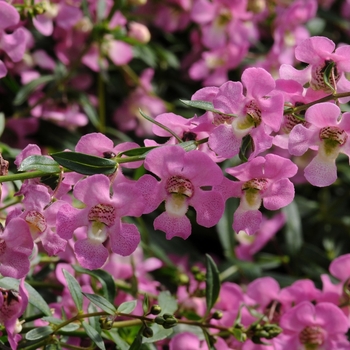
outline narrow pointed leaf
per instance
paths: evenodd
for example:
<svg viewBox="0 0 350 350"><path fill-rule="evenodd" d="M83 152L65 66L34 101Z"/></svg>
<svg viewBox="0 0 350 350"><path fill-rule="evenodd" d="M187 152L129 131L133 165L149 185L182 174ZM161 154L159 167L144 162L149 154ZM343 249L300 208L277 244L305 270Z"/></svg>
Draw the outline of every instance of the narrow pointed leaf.
<svg viewBox="0 0 350 350"><path fill-rule="evenodd" d="M206 315L209 315L210 311L215 304L219 295L221 286L220 281L219 272L215 263L211 257L207 254L206 255L206 270L207 268L206 275L206 302L207 308Z"/></svg>
<svg viewBox="0 0 350 350"><path fill-rule="evenodd" d="M138 333L133 342L130 346L129 350L137 350L141 349L142 343L142 327L139 333Z"/></svg>
<svg viewBox="0 0 350 350"><path fill-rule="evenodd" d="M102 350L105 350L105 347L104 342L100 334L92 327L85 321L84 322L83 320L82 325L90 339L96 344L96 346Z"/></svg>
<svg viewBox="0 0 350 350"><path fill-rule="evenodd" d="M209 350L216 350L215 345L214 347L213 341L208 332L204 327L202 330Z"/></svg>
<svg viewBox="0 0 350 350"><path fill-rule="evenodd" d="M14 100L13 99L13 104L16 106L20 105L26 101L27 101L28 97L39 85L46 84L49 82L54 80L56 78L52 75L44 75L32 81L20 88Z"/></svg>
<svg viewBox="0 0 350 350"><path fill-rule="evenodd" d="M81 153L77 152L59 152L51 154L52 158L58 163L64 167L68 169L84 175L103 174L113 174L116 170L117 164L114 160L94 156Z"/></svg>
<svg viewBox="0 0 350 350"><path fill-rule="evenodd" d="M56 173L60 172L60 168L58 163L54 160L45 156L37 155L33 155L24 159L20 166L18 170L21 171L26 171L37 170L42 171L48 173Z"/></svg>
<svg viewBox="0 0 350 350"><path fill-rule="evenodd" d="M117 311L121 313L128 314L129 314L135 309L137 305L137 301L135 300L130 301L124 302L118 306Z"/></svg>
<svg viewBox="0 0 350 350"><path fill-rule="evenodd" d="M214 107L212 103L207 101L193 100L195 101L189 100L184 100L180 99L180 103L181 102L187 106L196 108L221 114L229 116L235 117L237 116L233 114L223 113L223 112L216 109Z"/></svg>
<svg viewBox="0 0 350 350"><path fill-rule="evenodd" d="M52 327L48 326L43 326L45 327L41 327L30 330L27 334L26 332L25 338L28 340L37 340L42 339L48 336L53 333L53 331Z"/></svg>
<svg viewBox="0 0 350 350"><path fill-rule="evenodd" d="M83 297L82 292L80 285L77 281L69 272L64 269L63 268L63 273L66 279L68 286L70 292L73 300L79 312L80 311L82 310L83 301Z"/></svg>
<svg viewBox="0 0 350 350"><path fill-rule="evenodd" d="M111 303L106 299L101 296L93 294L85 293L83 293L84 296L88 298L91 302L100 308L104 311L112 315L116 315L114 314L118 311L117 310L112 303Z"/></svg>
<svg viewBox="0 0 350 350"><path fill-rule="evenodd" d="M115 283L113 277L107 272L103 270L98 269L96 270L88 270L80 266L76 265L72 267L79 273L87 274L95 278L101 283L102 289L101 288L101 293L106 299L112 303L113 303L114 299L115 299L116 291Z"/></svg>

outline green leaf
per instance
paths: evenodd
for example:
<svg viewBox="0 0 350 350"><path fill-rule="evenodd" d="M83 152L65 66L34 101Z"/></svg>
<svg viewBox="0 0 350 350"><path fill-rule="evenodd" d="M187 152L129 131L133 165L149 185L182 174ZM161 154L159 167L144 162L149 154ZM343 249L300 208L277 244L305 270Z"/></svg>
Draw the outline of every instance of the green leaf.
<svg viewBox="0 0 350 350"><path fill-rule="evenodd" d="M244 342L245 340L244 334L241 329L234 328L232 331L233 334L236 339L241 342Z"/></svg>
<svg viewBox="0 0 350 350"><path fill-rule="evenodd" d="M101 22L104 19L106 10L106 1L104 0L98 0L97 5L97 22Z"/></svg>
<svg viewBox="0 0 350 350"><path fill-rule="evenodd" d="M164 329L163 326L161 326L157 324L152 324L150 328L153 330L153 336L149 338L143 338L142 342L145 343L151 343L162 340L167 338L173 333L173 329L172 328L168 329Z"/></svg>
<svg viewBox="0 0 350 350"><path fill-rule="evenodd" d="M93 303L104 311L112 315L114 315L116 314L117 310L112 303L111 303L106 299L101 296L93 294L85 293L82 294L85 296Z"/></svg>
<svg viewBox="0 0 350 350"><path fill-rule="evenodd" d="M220 292L220 288L221 286L220 281L219 272L215 263L211 257L207 254L206 255L206 302L207 308L206 315L209 315L210 311L215 304L218 298Z"/></svg>
<svg viewBox="0 0 350 350"><path fill-rule="evenodd" d="M301 220L298 208L294 201L282 209L286 216L287 220L284 233L286 242L286 247L288 251L292 256L297 254L300 250L303 244L302 229Z"/></svg>
<svg viewBox="0 0 350 350"><path fill-rule="evenodd" d="M35 328L26 333L25 338L28 340L38 340L46 337L53 333L53 331L52 327L48 326L44 326L44 327Z"/></svg>
<svg viewBox="0 0 350 350"><path fill-rule="evenodd" d="M26 171L37 170L42 171L46 173L56 173L60 172L60 168L58 163L54 160L45 156L37 155L33 155L24 159L21 164L18 170L21 171Z"/></svg>
<svg viewBox="0 0 350 350"><path fill-rule="evenodd" d="M85 94L80 94L78 100L80 105L92 124L97 130L99 126L99 120L98 115L95 108L90 101L87 95Z"/></svg>
<svg viewBox="0 0 350 350"><path fill-rule="evenodd" d="M205 328L202 329L204 336L204 337L208 346L208 349L211 350L216 350L215 346L214 345L213 339Z"/></svg>
<svg viewBox="0 0 350 350"><path fill-rule="evenodd" d="M146 156L147 153L153 149L157 148L159 146L152 146L148 147L142 147L124 151L118 154L118 157L120 157L123 155L130 157L139 156ZM140 160L142 159L141 157Z"/></svg>
<svg viewBox="0 0 350 350"><path fill-rule="evenodd" d="M117 164L114 160L94 156L76 152L59 152L51 154L51 155L54 160L61 165L68 169L84 175L103 174L113 174L116 170Z"/></svg>
<svg viewBox="0 0 350 350"><path fill-rule="evenodd" d="M95 316L93 317L89 317L89 322L92 327L99 333L101 333L100 317L99 316ZM94 304L90 303L89 302L88 311L90 313L94 313L98 312L98 310L96 306Z"/></svg>
<svg viewBox="0 0 350 350"><path fill-rule="evenodd" d="M135 338L133 342L130 346L129 350L137 350L141 349L142 343L142 338L143 340L142 333L142 327L139 332Z"/></svg>
<svg viewBox="0 0 350 350"><path fill-rule="evenodd" d="M163 291L159 293L158 299L158 303L161 308L162 311L160 315L162 315L166 313L170 314L174 314L177 309L178 309L178 305L176 299L171 295L169 291Z"/></svg>
<svg viewBox="0 0 350 350"><path fill-rule="evenodd" d="M332 62L328 63L324 71L323 76L324 81L327 86L328 86L332 93L336 92L335 91L333 84L332 78L332 74L333 70L335 67L335 62L331 61Z"/></svg>
<svg viewBox="0 0 350 350"><path fill-rule="evenodd" d="M248 134L247 136L243 137L239 152L239 157L243 162L247 162L250 153L254 148L254 142L252 137Z"/></svg>
<svg viewBox="0 0 350 350"><path fill-rule="evenodd" d="M197 149L197 145L196 141L188 141L180 143L177 145L181 147L187 152L189 152L189 151Z"/></svg>
<svg viewBox="0 0 350 350"><path fill-rule="evenodd" d="M50 308L46 302L43 298L32 286L25 282L25 287L29 295L29 303L40 310L44 315L51 316L52 314ZM8 277L7 277L0 279L0 287L7 289L13 289L18 291L19 285L19 281L16 279Z"/></svg>
<svg viewBox="0 0 350 350"><path fill-rule="evenodd" d="M113 330L104 330L103 334L104 332L105 337L112 341L117 345L117 349L120 350L129 350L129 345L118 333L116 329L111 329Z"/></svg>
<svg viewBox="0 0 350 350"><path fill-rule="evenodd" d="M145 294L144 297L142 305L143 310L144 314L148 314L147 313L149 310L149 306L150 306L149 302L149 298L148 294Z"/></svg>
<svg viewBox="0 0 350 350"><path fill-rule="evenodd" d="M4 131L5 127L5 117L4 113L0 113L0 137L1 137Z"/></svg>
<svg viewBox="0 0 350 350"><path fill-rule="evenodd" d="M82 325L90 339L96 344L96 346L102 350L105 350L105 347L104 342L100 334L92 327L85 321L84 322L83 320Z"/></svg>
<svg viewBox="0 0 350 350"><path fill-rule="evenodd" d="M128 314L129 314L135 309L137 305L137 301L135 300L130 301L124 302L118 306L117 311L121 313Z"/></svg>
<svg viewBox="0 0 350 350"><path fill-rule="evenodd" d="M22 87L21 88L18 92L14 100L13 101L13 105L18 106L25 102L28 98L28 97L38 86L43 84L44 85L54 80L56 78L52 75L43 75L27 84Z"/></svg>
<svg viewBox="0 0 350 350"><path fill-rule="evenodd" d="M64 269L63 268L63 273L67 282L69 290L71 294L73 300L78 310L78 311L82 311L83 301L82 291L80 285L77 281L69 272Z"/></svg>
<svg viewBox="0 0 350 350"><path fill-rule="evenodd" d="M210 111L216 113L229 116L236 117L236 115L232 114L223 113L223 112L218 110L214 108L213 104L211 102L198 100L197 101L193 100L184 100L180 99L181 102L187 106L196 108L201 109L206 111Z"/></svg>
<svg viewBox="0 0 350 350"><path fill-rule="evenodd" d="M72 266L76 271L80 273L87 274L95 278L101 283L102 289L101 291L103 296L109 301L113 304L115 297L116 293L116 289L114 280L112 276L107 272L103 270L98 269L96 270L88 270L80 266L76 265Z"/></svg>

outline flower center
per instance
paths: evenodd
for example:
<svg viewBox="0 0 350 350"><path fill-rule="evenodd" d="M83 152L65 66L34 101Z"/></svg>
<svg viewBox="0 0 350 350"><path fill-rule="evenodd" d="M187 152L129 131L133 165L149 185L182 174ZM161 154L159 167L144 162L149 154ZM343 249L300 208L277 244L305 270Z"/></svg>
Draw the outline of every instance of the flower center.
<svg viewBox="0 0 350 350"><path fill-rule="evenodd" d="M291 114L287 114L286 116L285 114L284 122L281 129L285 134L289 134L296 124L301 124L306 127L310 124L309 123L303 120L302 120Z"/></svg>
<svg viewBox="0 0 350 350"><path fill-rule="evenodd" d="M325 127L321 129L319 135L321 140L328 140L333 141L338 144L340 145L344 145L347 140L347 135L345 131L335 126L328 126L330 127Z"/></svg>
<svg viewBox="0 0 350 350"><path fill-rule="evenodd" d="M166 191L170 194L176 194L183 195L190 198L193 196L194 192L194 188L191 182L191 181L180 176L172 176L167 180L166 187Z"/></svg>
<svg viewBox="0 0 350 350"><path fill-rule="evenodd" d="M214 116L213 124L216 126L227 123L228 124L232 124L232 122L234 119L234 117L223 114L215 113Z"/></svg>
<svg viewBox="0 0 350 350"><path fill-rule="evenodd" d="M253 122L255 127L259 125L261 122L261 111L257 104L255 100L251 100L250 102L246 104L245 109L246 107L246 114L251 118Z"/></svg>
<svg viewBox="0 0 350 350"><path fill-rule="evenodd" d="M324 75L325 71L330 63L332 63L331 61L327 61L321 66L317 66L312 68L310 84L313 90L322 90L326 91L331 92L329 86L327 86L324 80ZM334 83L338 82L340 78L340 75L338 71L336 66L334 66L328 79L331 84Z"/></svg>
<svg viewBox="0 0 350 350"><path fill-rule="evenodd" d="M43 215L40 213L36 211L29 211L26 215L25 219L28 224L29 224L29 228L32 235L33 236L35 236L42 233L46 230L47 226L46 221Z"/></svg>
<svg viewBox="0 0 350 350"><path fill-rule="evenodd" d="M115 221L116 217L116 212L115 208L111 205L107 204L99 204L91 208L88 215L88 220L91 221L96 221L104 224L109 227L113 225Z"/></svg>
<svg viewBox="0 0 350 350"><path fill-rule="evenodd" d="M254 178L244 183L242 187L242 190L246 191L247 190L254 190L263 191L267 188L268 182L268 180L263 178Z"/></svg>
<svg viewBox="0 0 350 350"><path fill-rule="evenodd" d="M306 349L309 350L313 350L318 348L318 346L323 344L325 338L323 330L320 326L307 326L299 335L299 339L302 344L304 344Z"/></svg>

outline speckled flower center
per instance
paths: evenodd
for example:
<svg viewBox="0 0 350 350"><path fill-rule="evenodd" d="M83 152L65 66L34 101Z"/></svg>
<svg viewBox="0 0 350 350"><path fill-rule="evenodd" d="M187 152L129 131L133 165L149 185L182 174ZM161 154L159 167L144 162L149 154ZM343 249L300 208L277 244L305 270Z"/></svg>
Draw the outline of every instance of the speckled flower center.
<svg viewBox="0 0 350 350"><path fill-rule="evenodd" d="M304 328L302 332L299 335L299 339L302 344L304 344L306 349L309 350L316 350L319 346L323 344L325 338L323 330L320 326L309 326L305 328Z"/></svg>
<svg viewBox="0 0 350 350"><path fill-rule="evenodd" d="M259 125L261 122L261 111L257 104L255 100L251 100L246 106L246 113L253 121L255 127Z"/></svg>
<svg viewBox="0 0 350 350"><path fill-rule="evenodd" d="M170 194L180 194L190 198L193 196L194 192L194 188L190 180L187 179L180 176L172 176L167 180L166 187L166 191Z"/></svg>
<svg viewBox="0 0 350 350"><path fill-rule="evenodd" d="M324 73L327 67L330 63L333 63L330 61L326 61L323 65L317 66L312 68L310 86L311 84L312 89L317 90L331 91L330 90L329 86L326 85L324 79ZM332 84L334 78L334 83L338 82L340 78L340 75L338 71L336 66L334 66L333 70L333 74L328 77L330 83Z"/></svg>
<svg viewBox="0 0 350 350"><path fill-rule="evenodd" d="M213 124L216 126L218 126L222 124L232 124L232 122L234 119L234 117L222 114L215 113L214 115Z"/></svg>
<svg viewBox="0 0 350 350"><path fill-rule="evenodd" d="M347 135L345 131L335 126L328 126L330 127L325 127L321 129L319 135L321 140L327 140L334 141L340 145L342 145L346 142L347 138Z"/></svg>
<svg viewBox="0 0 350 350"><path fill-rule="evenodd" d="M306 127L310 124L309 123L303 120L302 120L291 114L286 114L284 120L284 122L282 126L282 130L285 134L289 134L296 124L301 124Z"/></svg>
<svg viewBox="0 0 350 350"><path fill-rule="evenodd" d="M30 211L26 214L25 219L26 221L29 225L30 230L32 234L35 233L42 233L46 230L47 226L46 221L43 215L40 213L36 211Z"/></svg>
<svg viewBox="0 0 350 350"><path fill-rule="evenodd" d="M244 183L242 187L242 190L246 191L247 190L252 190L263 191L267 188L268 182L268 180L263 178L254 178Z"/></svg>
<svg viewBox="0 0 350 350"><path fill-rule="evenodd" d="M116 217L116 212L115 208L111 205L107 204L99 204L93 207L90 209L88 216L89 221L97 221L102 223L109 227L113 225L115 221Z"/></svg>

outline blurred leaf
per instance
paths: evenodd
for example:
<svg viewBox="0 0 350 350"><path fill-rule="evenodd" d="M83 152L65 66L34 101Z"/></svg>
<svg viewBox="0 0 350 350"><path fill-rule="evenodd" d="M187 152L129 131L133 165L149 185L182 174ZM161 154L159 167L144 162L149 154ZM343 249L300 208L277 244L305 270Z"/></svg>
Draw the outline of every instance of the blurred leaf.
<svg viewBox="0 0 350 350"><path fill-rule="evenodd" d="M106 11L106 1L104 0L98 0L97 5L97 22L101 22L105 17Z"/></svg>
<svg viewBox="0 0 350 350"><path fill-rule="evenodd" d="M100 334L101 332L100 318L99 316L95 316L93 317L89 317L89 322L92 327ZM88 307L88 312L90 313L94 313L98 312L98 310L96 306L94 304L90 303Z"/></svg>
<svg viewBox="0 0 350 350"><path fill-rule="evenodd" d="M169 291L163 291L159 293L158 298L158 303L162 310L161 315L165 314L163 313L174 314L177 309L178 309L178 305L175 297L172 296Z"/></svg>
<svg viewBox="0 0 350 350"><path fill-rule="evenodd" d="M3 133L5 128L5 117L4 113L0 113L0 138Z"/></svg>
<svg viewBox="0 0 350 350"><path fill-rule="evenodd" d="M165 339L170 336L173 332L173 330L172 328L168 329L164 329L163 326L161 326L157 324L153 323L155 324L152 324L150 328L151 328L153 332L153 336L149 338L145 338L145 336L142 340L143 343L151 343Z"/></svg>
<svg viewBox="0 0 350 350"><path fill-rule="evenodd" d="M135 300L130 301L124 302L118 306L117 311L118 312L126 314L130 314L136 307L137 305L137 301Z"/></svg>
<svg viewBox="0 0 350 350"><path fill-rule="evenodd" d="M187 141L185 142L180 143L177 145L181 147L187 152L188 152L192 150L196 150L197 149L197 145L196 141Z"/></svg>
<svg viewBox="0 0 350 350"><path fill-rule="evenodd" d="M151 48L149 45L136 45L134 46L133 47L133 54L134 58L137 58L141 60L146 63L146 64L152 68L156 68L157 64L157 58L155 52Z"/></svg>
<svg viewBox="0 0 350 350"><path fill-rule="evenodd" d="M79 95L79 97L78 101L87 116L92 124L97 130L99 126L99 120L98 115L95 108L90 101L87 95L82 93L82 94Z"/></svg>
<svg viewBox="0 0 350 350"><path fill-rule="evenodd" d="M37 155L33 155L24 159L21 164L18 170L19 171L24 171L37 170L42 171L46 173L56 173L60 172L60 168L58 163L54 160L45 156Z"/></svg>
<svg viewBox="0 0 350 350"><path fill-rule="evenodd" d="M197 108L202 110L209 111L220 114L229 116L236 117L236 115L232 114L223 113L223 112L218 110L214 108L213 104L211 102L196 100L186 100L180 99L181 102L187 106Z"/></svg>
<svg viewBox="0 0 350 350"><path fill-rule="evenodd" d="M129 344L119 335L117 330L115 329L111 329L113 330L104 330L103 332L106 336L106 337L112 341L117 345L117 349L120 350L129 350Z"/></svg>
<svg viewBox="0 0 350 350"><path fill-rule="evenodd" d="M252 137L249 134L244 137L243 138L240 148L239 153L239 157L243 162L247 162L249 157L249 155L254 148L254 142Z"/></svg>
<svg viewBox="0 0 350 350"><path fill-rule="evenodd" d="M85 154L76 152L59 152L51 154L51 155L54 160L64 167L68 169L84 175L103 174L111 174L115 172L117 165L115 161L108 159Z"/></svg>
<svg viewBox="0 0 350 350"><path fill-rule="evenodd" d="M142 333L142 327L139 332L135 338L133 342L130 346L129 350L137 350L141 349L142 343L142 338L143 340Z"/></svg>
<svg viewBox="0 0 350 350"><path fill-rule="evenodd" d="M67 270L63 269L63 273L68 285L69 290L73 300L78 310L78 311L82 311L83 301L83 297L81 287L77 280L70 274Z"/></svg>
<svg viewBox="0 0 350 350"><path fill-rule="evenodd" d="M337 83L331 80L332 76L332 72L333 70L336 66L335 62L331 61L327 64L323 74L323 78L326 85L327 85L333 94L335 91L334 83Z"/></svg>
<svg viewBox="0 0 350 350"><path fill-rule="evenodd" d="M225 209L224 213L217 225L217 229L220 242L223 248L223 252L226 258L234 258L234 248L237 243L235 239L235 233L232 228L233 220L233 215L237 208L239 204L239 198L229 198L226 202Z"/></svg>
<svg viewBox="0 0 350 350"><path fill-rule="evenodd" d="M149 298L148 294L145 294L144 297L142 304L143 311L144 315L145 313L146 315L149 310L149 306L150 306L149 302Z"/></svg>
<svg viewBox="0 0 350 350"><path fill-rule="evenodd" d="M221 284L220 281L219 272L215 263L211 257L207 254L206 255L206 304L207 308L206 312L206 316L209 315L210 311L215 304L218 298L220 291Z"/></svg>
<svg viewBox="0 0 350 350"><path fill-rule="evenodd" d="M51 316L52 315L51 310L47 303L43 298L32 286L25 282L25 287L29 295L29 303L39 309L43 314L47 316ZM8 277L5 277L0 279L0 287L7 289L13 289L18 291L19 285L19 281L16 279Z"/></svg>
<svg viewBox="0 0 350 350"><path fill-rule="evenodd" d="M93 303L104 311L114 316L117 311L113 304L112 304L107 300L101 296L95 294L83 293L84 297L85 296Z"/></svg>
<svg viewBox="0 0 350 350"><path fill-rule="evenodd" d="M83 320L82 325L90 339L96 344L96 346L102 350L105 350L105 347L104 342L100 334L92 327L85 321L84 322Z"/></svg>
<svg viewBox="0 0 350 350"><path fill-rule="evenodd" d="M30 94L34 92L35 89L41 85L44 85L54 80L55 79L54 75L43 75L20 88L20 89L16 95L15 99L13 101L14 106L18 106L27 101Z"/></svg>
<svg viewBox="0 0 350 350"><path fill-rule="evenodd" d="M233 334L236 339L240 342L244 342L246 338L243 335L243 333L241 329L234 328L232 331Z"/></svg>
<svg viewBox="0 0 350 350"><path fill-rule="evenodd" d="M147 153L153 149L159 147L157 146L151 146L149 147L141 147L125 151L122 152L118 154L119 157L123 155L130 157L137 156L142 156L146 156ZM140 161L142 158L140 157Z"/></svg>
<svg viewBox="0 0 350 350"><path fill-rule="evenodd" d="M298 208L294 201L291 203L282 209L282 210L286 216L287 220L284 231L284 233L286 244L286 248L290 255L294 255L298 253L303 243L302 230L301 220Z"/></svg>
<svg viewBox="0 0 350 350"><path fill-rule="evenodd" d="M43 326L45 327L41 327L33 329L26 333L25 338L25 339L30 340L38 340L46 337L53 333L53 331L52 327L48 326Z"/></svg>
<svg viewBox="0 0 350 350"><path fill-rule="evenodd" d="M112 276L106 271L98 269L96 270L88 270L78 265L74 265L73 267L76 271L80 273L87 274L95 278L101 283L102 289L101 291L103 296L109 301L113 304L115 297L116 293L116 289L114 280Z"/></svg>
<svg viewBox="0 0 350 350"><path fill-rule="evenodd" d="M205 328L202 328L202 329L204 336L205 339L209 350L216 350L215 346L214 345L213 339Z"/></svg>

